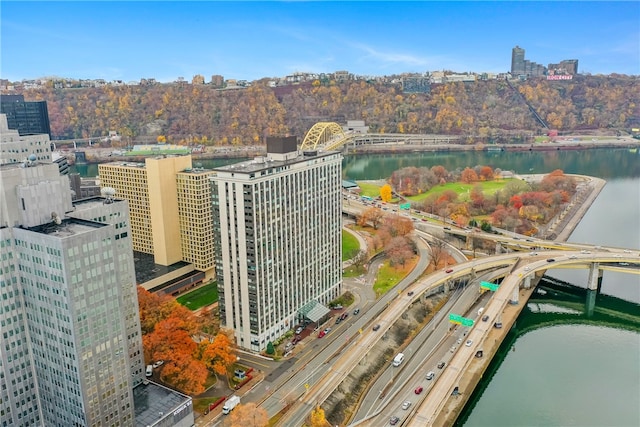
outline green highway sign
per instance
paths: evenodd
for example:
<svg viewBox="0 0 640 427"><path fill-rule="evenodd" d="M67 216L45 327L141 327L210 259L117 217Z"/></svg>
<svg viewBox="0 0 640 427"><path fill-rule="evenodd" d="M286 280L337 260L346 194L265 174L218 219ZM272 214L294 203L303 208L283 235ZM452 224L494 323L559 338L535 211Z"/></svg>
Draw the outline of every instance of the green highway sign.
<svg viewBox="0 0 640 427"><path fill-rule="evenodd" d="M462 322L463 317L459 315L451 313L450 312L449 317L450 322L457 324L461 324Z"/></svg>
<svg viewBox="0 0 640 427"><path fill-rule="evenodd" d="M474 320L472 319L466 318L462 318L462 325L470 327L474 325Z"/></svg>
<svg viewBox="0 0 640 427"><path fill-rule="evenodd" d="M399 209L409 210L411 205L409 204L411 203L405 203L403 204L399 204Z"/></svg>
<svg viewBox="0 0 640 427"><path fill-rule="evenodd" d="M456 314L450 312L449 317L449 321L452 323L456 324L460 324L464 326L469 326L469 327L474 325L474 320L472 319L466 318Z"/></svg>
<svg viewBox="0 0 640 427"><path fill-rule="evenodd" d="M494 292L498 290L499 286L500 285L484 281L481 281L480 283L480 287L483 289L494 291Z"/></svg>

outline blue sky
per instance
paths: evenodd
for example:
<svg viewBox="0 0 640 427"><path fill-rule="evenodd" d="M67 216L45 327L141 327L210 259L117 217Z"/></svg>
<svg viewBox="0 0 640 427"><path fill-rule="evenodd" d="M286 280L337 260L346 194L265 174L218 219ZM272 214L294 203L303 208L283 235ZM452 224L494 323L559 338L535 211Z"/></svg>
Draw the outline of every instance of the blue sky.
<svg viewBox="0 0 640 427"><path fill-rule="evenodd" d="M362 75L384 75L441 70L502 72L510 70L511 49L516 45L526 49L526 59L546 65L565 59L579 59L579 72L598 74L640 74L640 1L611 2L571 1L515 2L474 1L454 2L417 1L409 2L360 1L353 2L297 1L228 2L118 1L15 2L3 0L0 5L1 43L0 77L14 81L49 76L130 81L153 77L164 83L182 77L189 81L196 74L203 74L207 82L213 74L250 81L264 77L280 77L296 72L331 72L343 70Z"/></svg>

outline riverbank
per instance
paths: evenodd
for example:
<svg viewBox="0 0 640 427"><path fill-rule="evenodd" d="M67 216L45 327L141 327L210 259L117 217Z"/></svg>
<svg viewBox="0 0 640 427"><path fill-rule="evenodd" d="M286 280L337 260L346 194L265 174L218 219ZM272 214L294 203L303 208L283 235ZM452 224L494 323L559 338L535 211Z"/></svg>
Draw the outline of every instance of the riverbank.
<svg viewBox="0 0 640 427"><path fill-rule="evenodd" d="M412 152L459 152L470 151L501 152L553 151L574 151L595 149L618 148L636 149L640 148L640 141L629 137L593 138L592 137L566 137L555 142L550 142L511 144L431 144L418 145L400 144L391 144L346 146L343 150L344 155L363 154L388 154ZM212 159L244 159L266 155L266 146L262 145L248 146L207 147L207 152L191 154L194 161ZM132 156L114 155L114 148L101 148L87 147L82 150L88 164L96 164L117 161L144 162L145 156ZM64 151L59 153L66 157L71 164L75 163L75 153L71 151Z"/></svg>

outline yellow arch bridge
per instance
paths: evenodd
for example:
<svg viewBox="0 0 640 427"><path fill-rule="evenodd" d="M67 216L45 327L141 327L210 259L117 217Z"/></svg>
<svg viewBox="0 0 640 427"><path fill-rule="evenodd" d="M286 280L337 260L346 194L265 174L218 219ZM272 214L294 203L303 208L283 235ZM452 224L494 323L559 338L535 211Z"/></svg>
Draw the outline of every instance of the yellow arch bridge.
<svg viewBox="0 0 640 427"><path fill-rule="evenodd" d="M460 136L439 135L401 134L386 133L382 134L362 133L351 131L344 131L342 127L338 123L332 122L318 122L312 126L305 136L300 148L303 150L312 150L321 149L326 151L337 150L341 150L344 145L387 144L427 145L446 144L458 142Z"/></svg>

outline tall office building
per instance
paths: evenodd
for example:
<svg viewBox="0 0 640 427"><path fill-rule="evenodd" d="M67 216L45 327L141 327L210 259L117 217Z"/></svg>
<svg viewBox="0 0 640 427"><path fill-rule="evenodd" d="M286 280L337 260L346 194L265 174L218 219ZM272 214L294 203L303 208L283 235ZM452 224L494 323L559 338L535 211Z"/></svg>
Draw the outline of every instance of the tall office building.
<svg viewBox="0 0 640 427"><path fill-rule="evenodd" d="M9 128L18 130L20 135L46 134L50 137L51 132L46 101L25 101L23 95L0 95L0 113L6 114Z"/></svg>
<svg viewBox="0 0 640 427"><path fill-rule="evenodd" d="M525 50L516 45L512 50L511 69L511 74L515 76L525 74Z"/></svg>
<svg viewBox="0 0 640 427"><path fill-rule="evenodd" d="M99 425L132 425L134 421L133 387L144 380L144 371L135 279L128 227L126 202L96 207L90 216L117 216L118 222L111 224L74 217L67 176L59 176L57 165L39 164L33 161L26 164L13 164L0 166L2 187L0 227L3 266L0 276L2 343L0 366L3 387L0 400L0 425L88 426Z"/></svg>
<svg viewBox="0 0 640 427"><path fill-rule="evenodd" d="M261 350L306 317L310 305L316 304L328 311L323 305L340 295L341 281L341 168L342 155L338 152L297 152L296 137L267 138L267 157L215 169L216 175L212 177L212 198L220 315L223 326L234 330L237 346L255 351Z"/></svg>
<svg viewBox="0 0 640 427"><path fill-rule="evenodd" d="M153 255L157 264L168 265L183 261L193 264L194 268L204 272L208 278L214 277L215 260L213 254L211 196L211 190L208 178L214 172L198 168L193 168L191 155L147 158L144 163L116 162L99 165L100 186L114 188L119 197L129 201L133 246L134 250Z"/></svg>
<svg viewBox="0 0 640 427"><path fill-rule="evenodd" d="M193 423L191 399L145 380L144 363L127 203L109 196L82 200L72 206L68 177L60 175L55 164L37 163L33 154L28 162L0 165L0 352L0 426L130 426L134 425L190 427ZM148 403L149 394L159 402Z"/></svg>

